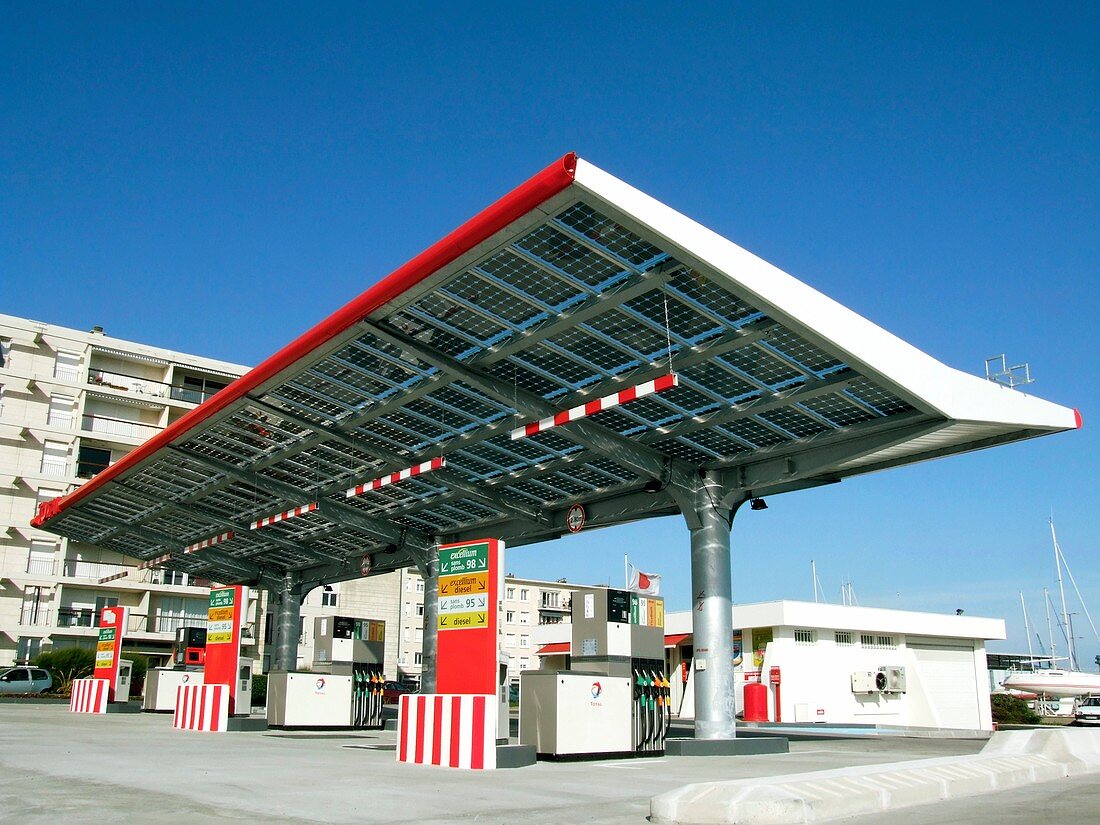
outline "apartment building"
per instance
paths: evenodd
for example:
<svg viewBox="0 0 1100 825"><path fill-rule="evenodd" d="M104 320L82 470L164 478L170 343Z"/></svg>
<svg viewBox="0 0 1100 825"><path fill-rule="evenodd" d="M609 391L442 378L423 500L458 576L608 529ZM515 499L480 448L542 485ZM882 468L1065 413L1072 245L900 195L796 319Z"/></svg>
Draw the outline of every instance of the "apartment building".
<svg viewBox="0 0 1100 825"><path fill-rule="evenodd" d="M195 407L249 368L109 337L101 329L85 332L0 314L0 667L29 660L48 646L94 645L97 617L102 606L120 604L130 608L127 646L148 655L154 664L167 662L177 627L206 624L210 581L167 570L137 570L137 560L31 528L29 523L38 503L68 492ZM387 625L385 673L396 674L401 624L401 572L330 585L313 589L303 601L299 666L312 664L314 617L322 615L343 615L384 620ZM255 659L257 670L269 670L271 626L265 592L253 592L245 632L245 654ZM100 584L100 580L125 571L128 575Z"/></svg>
<svg viewBox="0 0 1100 825"><path fill-rule="evenodd" d="M46 646L94 645L99 609L115 604L129 607L129 645L160 663L168 657L176 629L185 624L205 624L210 582L172 571L136 569L136 560L99 548L70 541L29 526L37 504L68 492L188 412L244 372L246 367L109 337L98 327L88 333L0 314L0 666L29 660ZM255 644L257 608L253 603L248 638ZM126 571L128 575L100 585L101 579Z"/></svg>
<svg viewBox="0 0 1100 825"><path fill-rule="evenodd" d="M509 573L505 578L501 635L501 649L509 655L509 682L518 684L520 670L537 669L539 665L533 633L536 626L571 622L571 596L579 586L562 579L553 582L519 577ZM419 683L421 672L423 640L421 626L424 609L424 580L413 568L401 572L401 627L397 668L398 678Z"/></svg>

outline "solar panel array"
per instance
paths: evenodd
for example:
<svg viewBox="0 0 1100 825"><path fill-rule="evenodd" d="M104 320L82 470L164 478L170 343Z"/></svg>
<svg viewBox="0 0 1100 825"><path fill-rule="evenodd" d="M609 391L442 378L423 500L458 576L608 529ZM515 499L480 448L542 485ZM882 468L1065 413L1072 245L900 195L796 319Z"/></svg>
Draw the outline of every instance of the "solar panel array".
<svg viewBox="0 0 1100 825"><path fill-rule="evenodd" d="M291 377L198 426L174 444L53 519L48 529L142 559L173 551L171 566L193 571L210 564L232 580L234 558L280 570L300 569L399 543L403 536L442 536L497 527L556 508L637 492L648 479L607 450L596 450L567 425L513 441L508 431L532 420L530 398L559 411L674 371L679 386L587 418L620 442L644 445L671 460L708 468L730 467L914 411L909 402L752 305L725 277L695 268L583 201L577 201L391 312L358 325L332 352L302 362ZM446 467L346 499L347 487L444 455ZM314 500L322 503L318 510L253 531L249 522ZM218 546L219 562L203 552L182 556L181 547L231 529L235 538Z"/></svg>

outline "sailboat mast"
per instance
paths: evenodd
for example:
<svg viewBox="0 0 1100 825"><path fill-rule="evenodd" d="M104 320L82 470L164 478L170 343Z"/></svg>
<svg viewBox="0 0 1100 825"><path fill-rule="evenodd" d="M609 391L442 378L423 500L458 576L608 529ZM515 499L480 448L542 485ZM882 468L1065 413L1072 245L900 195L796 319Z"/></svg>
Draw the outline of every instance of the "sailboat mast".
<svg viewBox="0 0 1100 825"><path fill-rule="evenodd" d="M1051 602L1049 595L1048 588L1044 587L1043 590L1045 610L1046 610L1046 618L1048 629L1048 637L1051 654L1051 667L1057 667L1056 647L1053 634L1050 609Z"/></svg>
<svg viewBox="0 0 1100 825"><path fill-rule="evenodd" d="M1022 591L1019 593L1025 626L1025 634L1027 638L1029 655L1029 659L1031 659L1031 667L1034 667L1034 657L1031 639L1031 633L1028 615Z"/></svg>
<svg viewBox="0 0 1100 825"><path fill-rule="evenodd" d="M1053 522L1050 518L1049 522L1056 559L1058 585L1059 586L1062 610L1062 621L1067 633L1068 652L1070 669L1077 670L1072 632L1070 628L1069 618L1062 574L1062 557Z"/></svg>

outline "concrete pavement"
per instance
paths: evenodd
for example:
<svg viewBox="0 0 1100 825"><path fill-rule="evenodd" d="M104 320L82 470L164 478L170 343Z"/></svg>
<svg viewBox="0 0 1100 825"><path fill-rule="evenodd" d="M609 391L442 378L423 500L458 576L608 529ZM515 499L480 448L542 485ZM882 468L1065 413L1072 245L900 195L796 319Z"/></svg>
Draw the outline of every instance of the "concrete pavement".
<svg viewBox="0 0 1100 825"><path fill-rule="evenodd" d="M787 774L978 752L983 741L910 739L792 742L790 754L748 757L692 757L572 763L543 763L524 769L482 773L395 764L393 732L204 734L173 731L170 716L148 714L99 716L70 714L65 706L0 704L0 820L23 823L55 821L101 824L113 818L151 823L247 822L390 823L510 823L580 822L614 825L645 823L652 796L689 783ZM1047 784L1035 797L1049 800L1052 784L1066 787L1058 809L1067 811L1065 822L1084 822L1094 809L1074 806L1094 805L1100 792L1100 780L1088 779ZM890 814L894 823L948 820L911 818L942 806L928 806ZM995 793L980 803L988 813L1003 795ZM1062 821L1044 813L1034 817L1052 825ZM1029 804L1027 798L1014 802L1016 814Z"/></svg>

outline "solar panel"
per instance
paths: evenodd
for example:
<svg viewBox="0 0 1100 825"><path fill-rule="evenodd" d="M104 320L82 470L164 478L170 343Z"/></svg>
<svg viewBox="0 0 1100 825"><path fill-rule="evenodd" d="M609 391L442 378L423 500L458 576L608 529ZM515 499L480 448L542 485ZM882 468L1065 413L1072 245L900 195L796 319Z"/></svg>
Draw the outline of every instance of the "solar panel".
<svg viewBox="0 0 1100 825"><path fill-rule="evenodd" d="M948 422L945 415L897 377L868 367L876 352L857 358L827 338L828 312L818 309L823 327L799 321L795 301L766 296L790 288L777 270L753 276L762 263L660 207L613 188L601 194L595 177L589 187L567 186L538 207L491 226L459 253L439 253L414 284L392 289L323 340L253 380L247 375L216 414L186 429L170 428L155 448L111 470L110 479L45 521L47 529L147 559L232 530L203 568L231 581L253 571L328 569L374 551L385 569L410 563L405 545L489 534L520 543L564 534L564 511L575 502L604 508L613 523L670 512L677 505L664 493L645 498L642 486L676 468L740 471L773 458L831 449L836 457L804 477L786 470L769 483L787 490L875 468L852 462L869 436L894 447ZM445 466L347 498L347 489L435 458L446 457ZM592 404L672 372L676 386L604 410ZM514 439L509 431L574 408L583 410L583 422L571 421ZM303 512L249 531L248 525L298 508ZM204 548L179 559L180 569L201 563Z"/></svg>

